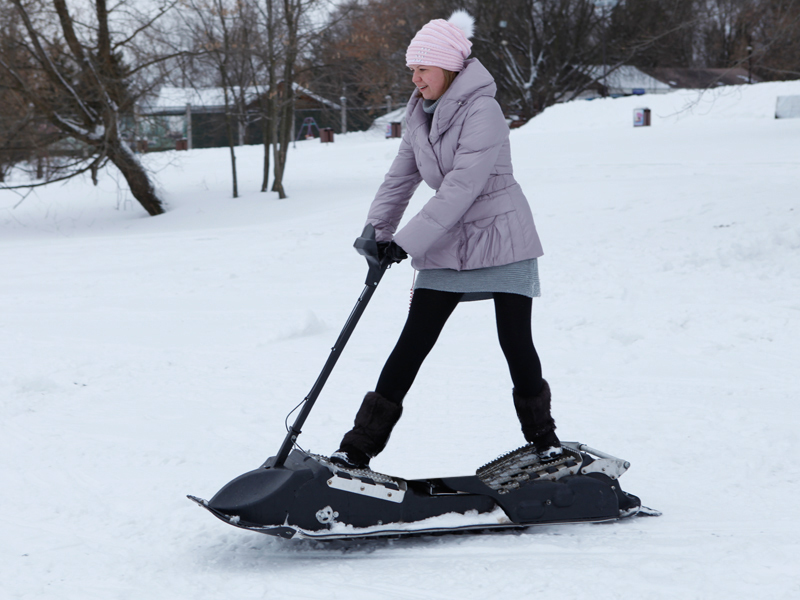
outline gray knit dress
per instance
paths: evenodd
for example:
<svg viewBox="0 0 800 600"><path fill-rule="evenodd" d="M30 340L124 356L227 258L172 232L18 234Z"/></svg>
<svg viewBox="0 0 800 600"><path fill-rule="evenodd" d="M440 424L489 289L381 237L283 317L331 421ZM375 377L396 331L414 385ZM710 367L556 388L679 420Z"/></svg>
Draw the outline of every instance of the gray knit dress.
<svg viewBox="0 0 800 600"><path fill-rule="evenodd" d="M429 289L448 292L463 293L461 301L471 301L489 299L496 293L513 293L533 298L541 296L537 259L533 258L504 265L459 271L452 269L426 269L419 271L415 281L414 289ZM423 100L423 110L432 117L438 101Z"/></svg>

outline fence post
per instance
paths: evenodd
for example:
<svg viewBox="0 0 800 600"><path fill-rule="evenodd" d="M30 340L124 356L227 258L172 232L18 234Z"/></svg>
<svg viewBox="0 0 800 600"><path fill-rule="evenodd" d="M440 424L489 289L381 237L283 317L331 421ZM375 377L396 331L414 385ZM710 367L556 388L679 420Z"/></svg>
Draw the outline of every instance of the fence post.
<svg viewBox="0 0 800 600"><path fill-rule="evenodd" d="M343 134L347 133L347 118L346 107L347 99L343 94L340 98L341 110L341 122L342 124L341 129L341 133ZM344 88L343 93L344 95Z"/></svg>
<svg viewBox="0 0 800 600"><path fill-rule="evenodd" d="M189 101L186 105L185 122L186 135L187 143L187 150L192 150L192 111L191 104Z"/></svg>

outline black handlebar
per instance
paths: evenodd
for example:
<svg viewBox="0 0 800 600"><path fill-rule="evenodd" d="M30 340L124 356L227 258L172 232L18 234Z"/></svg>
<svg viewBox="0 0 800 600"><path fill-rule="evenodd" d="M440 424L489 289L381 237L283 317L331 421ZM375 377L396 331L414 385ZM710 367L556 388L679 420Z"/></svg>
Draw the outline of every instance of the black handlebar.
<svg viewBox="0 0 800 600"><path fill-rule="evenodd" d="M272 468L278 468L282 466L291 451L305 421L322 389L333 369L346 344L390 262L386 257L381 261L379 256L374 227L369 223L364 229L360 237L355 240L354 245L359 254L366 258L368 265L368 271L365 287L360 296L333 348L316 382L305 399L302 407L294 423L290 428L272 464Z"/></svg>

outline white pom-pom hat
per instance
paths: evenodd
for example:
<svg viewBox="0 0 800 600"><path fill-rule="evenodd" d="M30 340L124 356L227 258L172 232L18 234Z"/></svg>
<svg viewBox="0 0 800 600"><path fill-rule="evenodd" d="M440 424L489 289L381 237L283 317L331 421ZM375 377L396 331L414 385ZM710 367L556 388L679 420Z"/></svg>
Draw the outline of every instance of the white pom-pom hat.
<svg viewBox="0 0 800 600"><path fill-rule="evenodd" d="M453 13L449 20L437 19L430 21L415 35L408 48L406 55L407 66L416 65L436 66L451 71L458 72L464 69L464 61L469 57L472 44L469 40L473 33L474 25L474 18L465 11L459 10Z"/></svg>

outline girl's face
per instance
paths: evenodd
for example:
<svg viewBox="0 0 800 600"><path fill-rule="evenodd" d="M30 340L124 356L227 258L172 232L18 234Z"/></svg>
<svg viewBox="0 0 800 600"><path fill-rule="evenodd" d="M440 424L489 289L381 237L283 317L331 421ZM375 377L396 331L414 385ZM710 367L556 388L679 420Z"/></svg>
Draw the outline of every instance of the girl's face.
<svg viewBox="0 0 800 600"><path fill-rule="evenodd" d="M447 87L444 70L441 67L421 65L409 65L412 72L412 81L419 91L424 99L429 100L436 100L443 94Z"/></svg>

